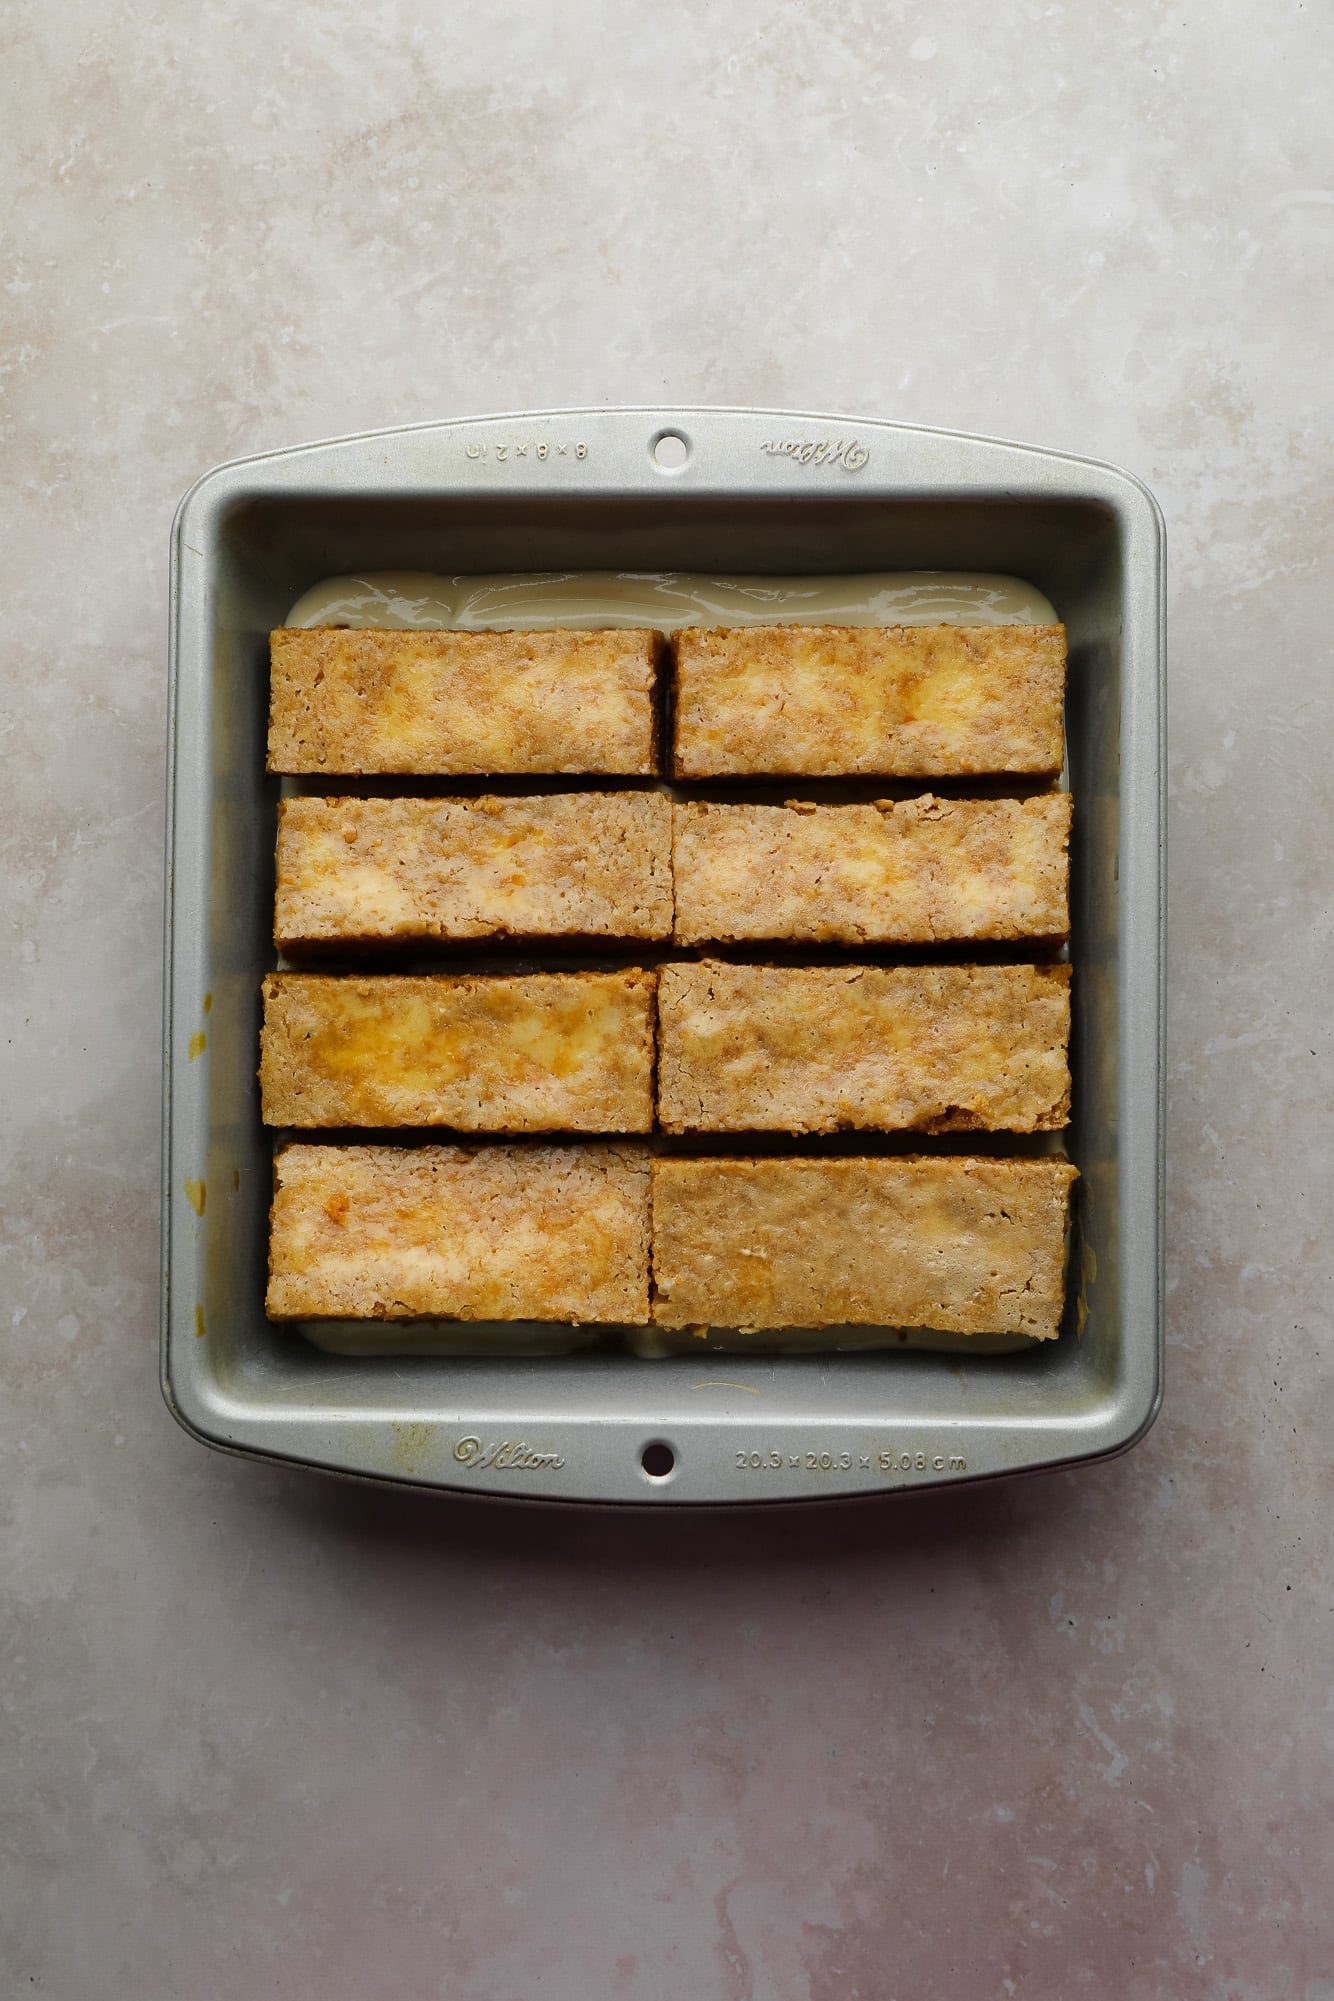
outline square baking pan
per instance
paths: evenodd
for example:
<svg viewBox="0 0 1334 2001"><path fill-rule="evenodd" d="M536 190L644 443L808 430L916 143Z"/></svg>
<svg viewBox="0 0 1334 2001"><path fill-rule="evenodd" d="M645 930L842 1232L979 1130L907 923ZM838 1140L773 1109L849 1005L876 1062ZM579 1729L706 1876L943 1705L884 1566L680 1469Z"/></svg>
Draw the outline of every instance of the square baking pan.
<svg viewBox="0 0 1334 2001"><path fill-rule="evenodd" d="M788 1502L969 1480L1105 1457L1134 1444L1156 1416L1162 1385L1164 780L1163 523L1151 494L1129 474L1088 460L989 440L849 418L738 410L646 408L538 413L436 424L333 441L227 464L203 476L179 506L172 543L164 1096L162 1384L170 1409L199 1440L221 1449L373 1479L527 1498L649 1505ZM264 1317L272 1142L261 1123L256 1076L262 975L271 968L276 781L265 773L268 634L307 588L335 574L391 568L467 575L583 569L798 574L901 570L980 571L1018 576L1047 594L1069 631L1068 772L1075 805L1072 850L1073 1116L1067 1148L1080 1170L1063 1336L1008 1355L903 1349L832 1354L696 1353L651 1360L621 1351L455 1357L332 1353Z"/></svg>

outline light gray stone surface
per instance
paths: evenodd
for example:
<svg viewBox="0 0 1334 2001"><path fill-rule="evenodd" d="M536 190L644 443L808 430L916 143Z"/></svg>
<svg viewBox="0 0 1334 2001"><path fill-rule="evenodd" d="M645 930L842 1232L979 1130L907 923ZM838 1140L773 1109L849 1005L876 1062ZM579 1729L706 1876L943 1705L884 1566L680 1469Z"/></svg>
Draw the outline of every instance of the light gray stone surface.
<svg viewBox="0 0 1334 2001"><path fill-rule="evenodd" d="M1140 2001L1330 2001L1334 1994L1334 1675L1330 1640L1331 728L1331 19L1314 4L866 5L855 0L449 5L225 0L209 8L18 0L4 14L3 451L4 1066L0 1957L6 1995L493 2001L854 2001L1109 1995ZM852 411L1015 437L1125 462L1157 489L1171 533L1172 990L1169 1393L1145 1445L1102 1470L896 1505L732 1521L606 1520L382 1496L214 1458L173 1428L156 1391L158 1033L167 532L175 499L210 462L304 438L471 411L662 398Z"/></svg>

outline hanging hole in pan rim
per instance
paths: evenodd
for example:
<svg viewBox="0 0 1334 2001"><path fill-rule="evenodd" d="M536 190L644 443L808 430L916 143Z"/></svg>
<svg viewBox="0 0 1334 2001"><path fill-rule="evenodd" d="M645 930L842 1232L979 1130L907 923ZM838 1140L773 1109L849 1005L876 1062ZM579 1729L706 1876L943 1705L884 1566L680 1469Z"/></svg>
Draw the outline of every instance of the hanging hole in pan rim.
<svg viewBox="0 0 1334 2001"><path fill-rule="evenodd" d="M657 434L651 442L650 450L654 464L660 471L673 472L682 469L690 457L690 443L683 434L673 430L666 430Z"/></svg>
<svg viewBox="0 0 1334 2001"><path fill-rule="evenodd" d="M661 1483L672 1477L676 1466L676 1455L674 1449L664 1440L653 1440L644 1445L640 1455L640 1464L646 1478L652 1482Z"/></svg>

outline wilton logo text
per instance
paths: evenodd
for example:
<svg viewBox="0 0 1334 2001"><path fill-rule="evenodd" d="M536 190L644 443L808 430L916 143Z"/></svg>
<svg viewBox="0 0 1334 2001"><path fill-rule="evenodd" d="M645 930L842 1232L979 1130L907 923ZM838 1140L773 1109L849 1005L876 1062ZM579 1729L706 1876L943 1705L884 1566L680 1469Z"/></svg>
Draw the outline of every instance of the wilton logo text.
<svg viewBox="0 0 1334 2001"><path fill-rule="evenodd" d="M558 1470L566 1464L563 1456L553 1451L536 1451L523 1441L502 1440L485 1444L476 1436L469 1435L458 1440L453 1449L453 1456L458 1462L475 1470Z"/></svg>

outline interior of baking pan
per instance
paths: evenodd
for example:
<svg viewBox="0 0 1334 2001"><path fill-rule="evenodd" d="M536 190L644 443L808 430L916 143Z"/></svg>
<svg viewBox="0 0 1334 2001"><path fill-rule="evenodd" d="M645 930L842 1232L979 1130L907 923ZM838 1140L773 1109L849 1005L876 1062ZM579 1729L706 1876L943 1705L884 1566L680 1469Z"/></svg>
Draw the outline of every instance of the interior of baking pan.
<svg viewBox="0 0 1334 2001"><path fill-rule="evenodd" d="M1072 1440L1123 1388L1117 1104L1121 1088L1120 821L1121 642L1126 586L1123 524L1116 507L1075 494L930 497L848 490L775 496L762 494L322 494L296 490L232 496L209 515L207 602L198 615L209 653L200 676L177 687L177 855L199 852L203 907L193 908L188 869L176 885L173 1035L178 1069L185 1049L205 1048L194 1156L171 1162L199 1214L194 1298L172 1297L171 1323L198 1336L180 1376L220 1414L214 1429L254 1448L267 1421L278 1451L283 1420L301 1421L300 1455L339 1461L313 1444L348 1419L519 1429L527 1422L628 1425L680 1434L702 1423L699 1356L652 1360L599 1348L551 1357L530 1328L492 1356L349 1356L326 1351L263 1316L272 1143L260 1120L256 1075L261 976L275 964L271 933L276 782L264 774L268 634L305 590L329 576L371 569L417 569L463 575L563 569L698 570L779 575L895 570L970 570L1017 575L1044 592L1069 630L1068 765L1072 793L1073 1118L1066 1145L1081 1174L1075 1201L1071 1282L1062 1339L999 1355L908 1352L728 1356L726 1372L744 1391L726 1417L729 1447L758 1423L938 1426L1054 1426ZM182 926L197 928L197 950L182 941Z"/></svg>

